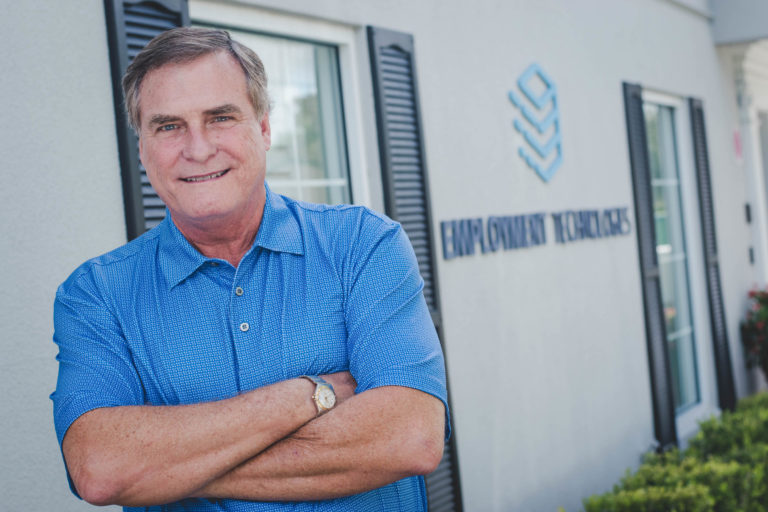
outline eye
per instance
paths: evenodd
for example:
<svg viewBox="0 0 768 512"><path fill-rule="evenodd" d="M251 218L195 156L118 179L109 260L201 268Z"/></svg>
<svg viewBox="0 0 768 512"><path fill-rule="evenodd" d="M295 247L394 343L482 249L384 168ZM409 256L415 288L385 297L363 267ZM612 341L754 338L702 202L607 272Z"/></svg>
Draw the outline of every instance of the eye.
<svg viewBox="0 0 768 512"><path fill-rule="evenodd" d="M164 124L166 125L159 126L157 130L159 132L169 132L177 129L179 125L173 124Z"/></svg>
<svg viewBox="0 0 768 512"><path fill-rule="evenodd" d="M233 119L231 116L227 116L221 115L222 116L217 116L214 118L214 122L224 122L229 121Z"/></svg>

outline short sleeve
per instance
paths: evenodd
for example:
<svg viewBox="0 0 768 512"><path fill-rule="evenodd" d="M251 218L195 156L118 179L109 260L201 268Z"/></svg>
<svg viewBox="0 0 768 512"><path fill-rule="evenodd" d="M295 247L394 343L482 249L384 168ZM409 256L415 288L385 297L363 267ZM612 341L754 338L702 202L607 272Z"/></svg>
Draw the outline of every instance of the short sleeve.
<svg viewBox="0 0 768 512"><path fill-rule="evenodd" d="M91 273L76 273L58 289L54 304L54 341L60 349L57 358L59 369L56 390L52 393L54 421L59 445L72 423L83 414L96 408L126 405L139 405L143 403L142 388L116 317L104 303Z"/></svg>
<svg viewBox="0 0 768 512"><path fill-rule="evenodd" d="M345 307L348 333L348 349L351 373L358 383L358 392L382 386L395 385L413 388L435 396L443 402L446 412L446 439L450 432L446 385L444 358L434 325L423 295L423 281L419 273L417 260L407 236L399 224L371 215L367 222L363 222L346 274L347 298Z"/></svg>

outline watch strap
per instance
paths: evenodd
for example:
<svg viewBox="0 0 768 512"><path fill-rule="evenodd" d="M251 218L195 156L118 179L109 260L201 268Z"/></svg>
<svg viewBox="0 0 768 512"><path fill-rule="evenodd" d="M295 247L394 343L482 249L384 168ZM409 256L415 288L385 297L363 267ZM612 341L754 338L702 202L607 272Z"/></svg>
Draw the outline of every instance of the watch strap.
<svg viewBox="0 0 768 512"><path fill-rule="evenodd" d="M304 375L303 375L299 378L304 378L309 380L317 385L324 384L325 384L332 387L332 385L322 378L318 376Z"/></svg>

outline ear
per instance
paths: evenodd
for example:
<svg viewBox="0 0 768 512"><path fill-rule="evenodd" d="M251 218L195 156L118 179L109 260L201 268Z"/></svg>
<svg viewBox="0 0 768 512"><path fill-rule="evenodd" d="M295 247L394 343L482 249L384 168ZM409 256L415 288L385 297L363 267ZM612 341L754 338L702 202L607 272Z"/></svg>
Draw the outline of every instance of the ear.
<svg viewBox="0 0 768 512"><path fill-rule="evenodd" d="M139 155L142 165L144 165L143 150L143 137L137 134L138 137Z"/></svg>
<svg viewBox="0 0 768 512"><path fill-rule="evenodd" d="M265 147L265 150L269 150L271 146L271 129L269 119L269 114L267 111L263 116L260 124L261 132Z"/></svg>

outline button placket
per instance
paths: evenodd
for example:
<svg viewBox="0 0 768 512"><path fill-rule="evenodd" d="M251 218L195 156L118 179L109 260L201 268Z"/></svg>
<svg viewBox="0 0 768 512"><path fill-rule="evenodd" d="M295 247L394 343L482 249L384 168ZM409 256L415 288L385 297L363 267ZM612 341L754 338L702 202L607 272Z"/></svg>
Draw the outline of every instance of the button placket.
<svg viewBox="0 0 768 512"><path fill-rule="evenodd" d="M241 332L247 332L250 328L250 326L248 322L243 322L239 324L239 328ZM237 286L234 291L235 295L239 297L241 297L244 293L243 287Z"/></svg>

